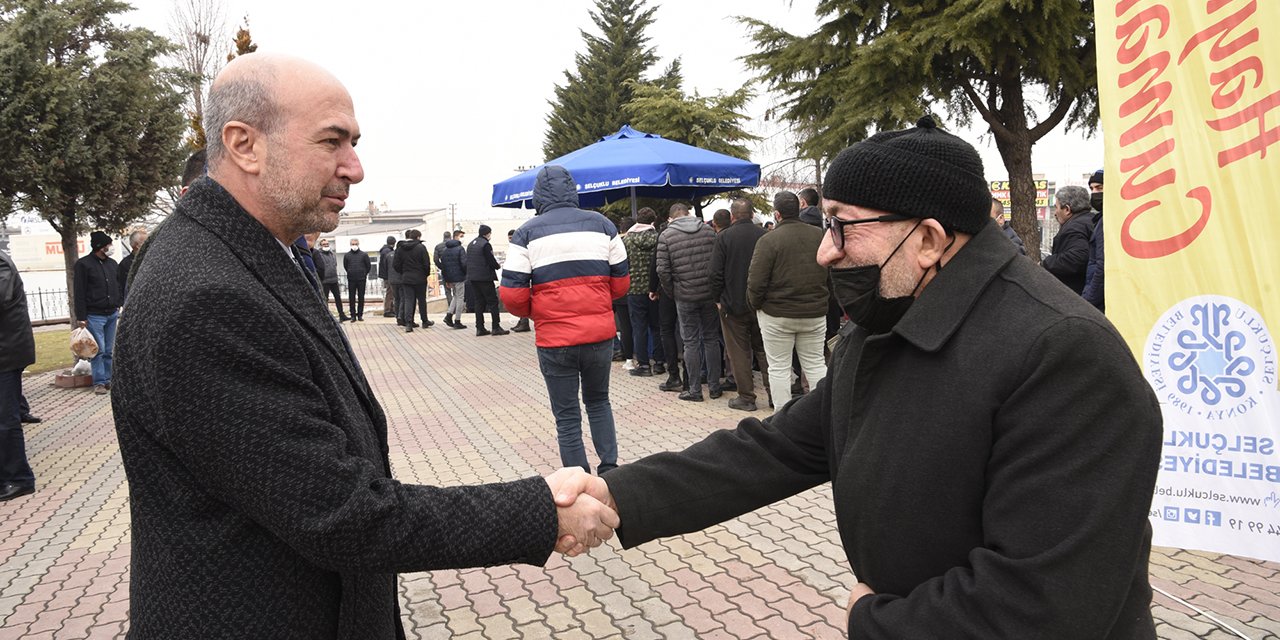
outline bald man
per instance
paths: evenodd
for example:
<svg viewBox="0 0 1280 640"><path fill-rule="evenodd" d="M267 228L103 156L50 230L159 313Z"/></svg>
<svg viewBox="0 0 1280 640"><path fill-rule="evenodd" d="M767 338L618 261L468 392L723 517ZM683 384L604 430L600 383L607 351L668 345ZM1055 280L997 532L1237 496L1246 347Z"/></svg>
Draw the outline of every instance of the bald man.
<svg viewBox="0 0 1280 640"><path fill-rule="evenodd" d="M203 123L209 136L207 177L196 180L152 243L132 285L128 323L121 329L119 371L112 399L122 457L129 480L132 520L130 638L404 638L397 600L397 572L545 562L561 535L561 550L574 554L609 537L617 515L594 499L572 498L561 508L552 499L586 483L581 469L491 485L443 488L403 484L391 478L386 419L347 340L322 303L312 274L301 268L290 241L304 234L334 230L351 186L365 177L354 148L361 136L350 96L337 79L309 62L258 52L231 62L213 81Z"/></svg>

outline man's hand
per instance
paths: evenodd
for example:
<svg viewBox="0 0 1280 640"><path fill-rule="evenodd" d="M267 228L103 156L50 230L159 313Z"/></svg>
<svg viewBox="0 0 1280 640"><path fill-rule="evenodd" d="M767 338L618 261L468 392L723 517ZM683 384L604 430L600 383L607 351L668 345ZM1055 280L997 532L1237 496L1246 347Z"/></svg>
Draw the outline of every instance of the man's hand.
<svg viewBox="0 0 1280 640"><path fill-rule="evenodd" d="M656 292L651 292L647 295L651 301L655 301L659 299L659 294Z"/></svg>
<svg viewBox="0 0 1280 640"><path fill-rule="evenodd" d="M612 537L614 531L620 524L612 497L604 480L588 474L580 468L573 467L558 470L546 478L557 507L560 525L556 550L571 557L576 556Z"/></svg>
<svg viewBox="0 0 1280 640"><path fill-rule="evenodd" d="M77 321L76 327L77 326L79 328L83 328L87 326L87 321L83 320Z"/></svg>
<svg viewBox="0 0 1280 640"><path fill-rule="evenodd" d="M851 616L852 610L857 600L865 596L876 594L867 584L860 582L852 589L846 609L846 619Z"/></svg>

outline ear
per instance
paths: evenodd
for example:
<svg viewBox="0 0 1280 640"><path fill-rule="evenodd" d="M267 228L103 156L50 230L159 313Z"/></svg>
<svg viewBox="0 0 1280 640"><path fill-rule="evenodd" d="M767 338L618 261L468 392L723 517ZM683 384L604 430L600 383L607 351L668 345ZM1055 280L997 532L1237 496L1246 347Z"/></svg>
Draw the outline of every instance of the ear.
<svg viewBox="0 0 1280 640"><path fill-rule="evenodd" d="M262 171L265 148L265 136L258 130L252 126L239 121L231 121L224 126L221 133L223 146L226 151L226 158L244 173L252 175L259 175Z"/></svg>
<svg viewBox="0 0 1280 640"><path fill-rule="evenodd" d="M923 221L917 233L919 238L919 248L917 252L917 258L918 266L926 272L939 262L947 249L952 243L954 236L949 236L941 224L936 219L928 218Z"/></svg>

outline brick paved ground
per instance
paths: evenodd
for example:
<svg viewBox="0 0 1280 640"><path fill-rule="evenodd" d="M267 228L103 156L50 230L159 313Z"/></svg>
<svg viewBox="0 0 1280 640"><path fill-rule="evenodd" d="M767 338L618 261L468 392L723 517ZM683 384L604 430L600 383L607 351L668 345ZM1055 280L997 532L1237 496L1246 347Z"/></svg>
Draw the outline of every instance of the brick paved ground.
<svg viewBox="0 0 1280 640"><path fill-rule="evenodd" d="M401 586L407 626L417 638L842 638L843 603L854 580L845 563L835 527L828 488L823 487L703 532L622 551L615 544L569 561L556 555L545 569L526 566L404 575ZM118 454L107 397L49 387L51 374L26 380L26 393L45 423L27 428L28 451L40 485L35 495L0 505L0 638L109 638L122 636L128 622L129 530L127 485ZM506 480L546 473L559 466L553 426L530 334L482 338L438 326L406 336L389 321L370 313L371 321L347 329L390 419L392 461L397 477L406 482L449 484ZM1152 554L1152 584L1254 639L1280 637L1280 564L1162 547ZM741 414L727 409L725 400L686 404L656 390L657 378L631 378L616 365L611 388L623 462L649 453L684 447L716 429L732 426ZM1209 617L1159 593L1153 603L1160 638L1235 639Z"/></svg>

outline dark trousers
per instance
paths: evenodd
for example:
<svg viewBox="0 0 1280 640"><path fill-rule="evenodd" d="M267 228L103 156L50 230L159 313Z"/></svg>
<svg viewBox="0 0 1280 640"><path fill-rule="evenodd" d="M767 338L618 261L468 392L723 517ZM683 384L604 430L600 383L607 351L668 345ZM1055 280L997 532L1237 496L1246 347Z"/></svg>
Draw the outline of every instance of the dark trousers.
<svg viewBox="0 0 1280 640"><path fill-rule="evenodd" d="M339 316L344 319L346 317L340 295L339 285L335 282L333 283L325 283L322 285L324 294L324 299L327 307L329 295L332 294Z"/></svg>
<svg viewBox="0 0 1280 640"><path fill-rule="evenodd" d="M722 360L718 334L718 312L713 302L676 302L681 334L684 341L684 353L685 365L689 380L689 390L694 393L701 393L700 375L705 364L707 372L706 379L712 390L718 390L720 386Z"/></svg>
<svg viewBox="0 0 1280 640"><path fill-rule="evenodd" d="M619 348L624 359L633 359L634 353L633 330L630 319L629 308L626 296L613 300L613 308L615 323L619 335Z"/></svg>
<svg viewBox="0 0 1280 640"><path fill-rule="evenodd" d="M497 291L495 281L470 281L474 294L474 306L477 329L485 328L484 315L486 311L491 314L492 328L498 328L500 324L500 315Z"/></svg>
<svg viewBox="0 0 1280 640"><path fill-rule="evenodd" d="M363 313L367 279L352 279L348 278L348 292L349 314L351 318L363 318Z"/></svg>
<svg viewBox="0 0 1280 640"><path fill-rule="evenodd" d="M678 375L679 358L684 348L678 326L678 314L675 301L670 297L664 294L658 299L660 337L663 353L669 370L672 375Z"/></svg>
<svg viewBox="0 0 1280 640"><path fill-rule="evenodd" d="M756 400L752 370L752 355L759 361L767 391L768 385L767 361L756 313L749 311L742 314L727 313L727 308L721 315L721 319L725 348L735 380L739 397L752 401Z"/></svg>
<svg viewBox="0 0 1280 640"><path fill-rule="evenodd" d="M647 294L627 296L629 317L633 342L633 356L640 365L649 365L651 356L653 361L662 361L663 353L659 323L658 302L648 298ZM656 344L651 355L651 340Z"/></svg>
<svg viewBox="0 0 1280 640"><path fill-rule="evenodd" d="M398 317L395 292L399 285L391 285L387 279L382 279L383 291L383 300L384 316L393 316Z"/></svg>
<svg viewBox="0 0 1280 640"><path fill-rule="evenodd" d="M7 371L0 371L0 484L9 483L17 485L34 487L35 477L26 457L25 442L21 420L22 411L20 407L22 400L22 369Z"/></svg>
<svg viewBox="0 0 1280 640"><path fill-rule="evenodd" d="M552 410L556 421L557 435L563 467L579 466L591 472L583 444L581 427L582 419L578 396L580 384L595 449L603 469L614 467L617 462L617 441L609 394L609 382L612 352L612 339L597 343L553 348L538 347L539 365L548 389Z"/></svg>
<svg viewBox="0 0 1280 640"><path fill-rule="evenodd" d="M415 309L419 312L422 326L426 326L427 318L426 283L421 284L404 284L400 285L401 306L399 319L407 325L413 322Z"/></svg>

